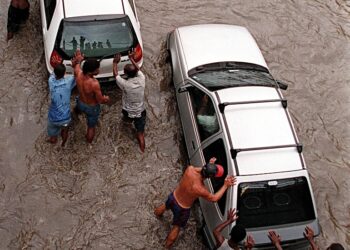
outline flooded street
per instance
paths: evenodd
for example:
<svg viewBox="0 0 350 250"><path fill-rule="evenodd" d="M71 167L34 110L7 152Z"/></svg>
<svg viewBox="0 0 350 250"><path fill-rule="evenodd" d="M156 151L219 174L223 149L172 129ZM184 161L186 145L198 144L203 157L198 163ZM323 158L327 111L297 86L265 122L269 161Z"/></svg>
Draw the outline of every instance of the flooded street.
<svg viewBox="0 0 350 250"><path fill-rule="evenodd" d="M317 243L323 250L332 242L340 242L346 249L350 249L350 23L350 1L342 0L276 0L254 1L222 0L212 1L136 0L144 47L144 63L142 69L146 76L145 96L147 109L146 151L141 155L132 127L121 122L121 91L115 86L104 87L103 92L111 97L111 104L103 106L96 137L90 146L85 141L86 126L84 117L74 117L66 148L45 143L48 105L47 71L45 67L39 7L39 0L29 0L31 5L29 21L8 45L5 40L8 0L0 0L0 164L0 249L162 249L171 224L171 212L166 213L165 219L159 220L153 216L153 208L163 202L167 196L176 186L186 162L180 122L165 47L166 34L178 26L203 23L226 23L246 26L255 37L274 77L290 85L284 93L300 140L304 146L304 154L314 191L321 230ZM173 249L206 249L198 232L196 220L193 212L185 233L181 234Z"/></svg>

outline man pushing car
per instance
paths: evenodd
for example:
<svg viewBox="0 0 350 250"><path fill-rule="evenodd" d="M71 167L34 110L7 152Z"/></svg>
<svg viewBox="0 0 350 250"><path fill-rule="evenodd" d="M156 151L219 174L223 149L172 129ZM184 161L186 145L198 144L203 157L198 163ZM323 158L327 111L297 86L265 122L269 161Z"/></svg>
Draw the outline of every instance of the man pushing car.
<svg viewBox="0 0 350 250"><path fill-rule="evenodd" d="M201 167L188 166L175 190L169 195L166 202L154 210L155 215L159 217L168 209L171 209L173 213L173 221L171 230L168 235L166 241L166 248L170 248L178 237L181 228L185 228L190 215L190 209L195 200L200 197L213 202L217 202L223 195L228 188L236 183L236 178L233 176L227 176L222 187L214 194L210 193L206 188L203 181L208 178L218 178L223 176L224 170L221 165L215 164L216 159L214 156L207 164Z"/></svg>

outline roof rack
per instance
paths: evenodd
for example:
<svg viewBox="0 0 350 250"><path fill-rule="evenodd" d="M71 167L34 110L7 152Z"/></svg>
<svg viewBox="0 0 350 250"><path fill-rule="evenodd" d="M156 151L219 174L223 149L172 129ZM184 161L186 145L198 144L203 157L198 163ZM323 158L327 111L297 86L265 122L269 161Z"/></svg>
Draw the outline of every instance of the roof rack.
<svg viewBox="0 0 350 250"><path fill-rule="evenodd" d="M294 147L297 149L298 153L302 153L303 149L303 145L299 143L295 144L281 145L272 146L258 147L249 148L233 149L230 150L231 156L234 159L236 159L238 152L249 151L265 150L272 149L289 148Z"/></svg>
<svg viewBox="0 0 350 250"><path fill-rule="evenodd" d="M287 100L283 98L279 91L277 91L280 98L276 99L259 100L236 102L227 102L219 103L218 107L223 116L225 126L228 126L224 111L226 106L235 105L255 104L260 103L264 103L281 102L283 108L284 108L286 116L294 138L295 144L282 145L261 147L245 148L237 149L233 148L232 137L228 134L229 141L231 149L230 150L231 156L234 161L234 163L237 175L239 175L238 163L236 157L239 152L250 151L264 150L273 149L288 148L295 147L299 155L301 162L303 168L305 168L303 157L302 158L303 145L299 142L291 121L290 117L287 110ZM216 95L219 101L220 102L220 98L216 92Z"/></svg>
<svg viewBox="0 0 350 250"><path fill-rule="evenodd" d="M251 104L260 103L278 102L281 102L284 109L287 108L287 100L285 99L269 99L267 100L262 100L252 101L234 102L228 102L220 103L219 105L219 109L221 113L224 113L225 109L226 106L233 105Z"/></svg>

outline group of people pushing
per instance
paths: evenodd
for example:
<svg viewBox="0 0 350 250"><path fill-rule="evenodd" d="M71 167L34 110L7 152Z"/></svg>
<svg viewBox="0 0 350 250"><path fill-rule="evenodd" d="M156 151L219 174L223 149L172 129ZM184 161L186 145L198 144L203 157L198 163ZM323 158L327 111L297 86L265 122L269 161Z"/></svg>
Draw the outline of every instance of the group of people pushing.
<svg viewBox="0 0 350 250"><path fill-rule="evenodd" d="M72 89L76 86L79 92L76 102L75 112L80 113L85 113L87 124L86 141L92 143L101 108L99 104L104 104L110 101L109 97L102 94L98 80L93 77L99 74L100 62L95 59L86 59L81 68L81 64L85 58L78 48L71 61L74 72L74 76L65 76L66 69L62 61L58 61L49 79L49 85L51 101L48 114L48 128L49 142L56 143L60 134L62 138L62 147L66 143L68 136L68 130L71 119L70 102ZM190 216L190 210L194 202L200 197L212 202L217 202L223 195L229 187L235 185L237 179L233 176L227 176L222 187L214 194L209 192L204 185L204 180L208 178L218 178L223 176L224 170L222 166L215 163L217 158L213 157L207 164L201 167L188 166L174 191L170 193L165 203L156 208L154 212L157 217L161 217L168 208L173 212L172 227L166 239L165 247L170 249L178 237L181 228L185 227ZM121 54L116 54L113 61L113 71L117 84L123 92L122 101L122 113L125 120L133 122L137 132L136 135L141 151L144 152L145 148L144 130L146 122L146 113L144 101L145 77L133 59L134 53L128 53L131 63L124 66L125 79L118 74L118 64L121 58ZM232 208L227 214L227 220L220 224L214 229L213 234L216 240L216 248L221 250L228 249L241 249L240 246L251 250L254 246L254 240L251 235L247 236L245 228L237 224L231 229L230 239L226 239L221 235L222 230L238 219L237 212ZM12 0L8 11L7 40L12 39L14 33L18 31L21 24L28 19L30 6L28 0ZM307 226L304 233L305 237L310 243L312 250L319 249L314 240L314 231ZM269 231L268 236L276 249L281 250L281 237L274 231ZM343 246L338 243L333 243L326 250L344 250Z"/></svg>
<svg viewBox="0 0 350 250"><path fill-rule="evenodd" d="M76 104L75 109L76 113L84 113L86 116L87 126L86 139L89 144L93 141L101 109L100 104L105 104L110 101L109 96L103 95L98 81L94 76L99 75L100 62L96 59L87 59L84 61L84 56L78 48L74 56L71 61L74 72L74 76L65 76L66 69L62 61L57 61L53 72L49 78L50 97L51 101L48 114L48 124L47 129L50 143L56 143L59 135L61 134L62 140L62 146L64 146L68 137L68 130L71 118L70 100L72 90L76 85L79 93L76 99ZM128 57L132 63L124 66L124 72L126 79L122 78L118 73L118 67L121 57L119 53L114 56L113 65L113 71L117 84L123 92L122 97L122 113L126 121L133 122L136 129L136 135L141 151L144 152L145 148L145 143L144 132L146 121L146 113L144 101L145 77L134 60L134 52L129 52ZM83 67L80 66L83 61Z"/></svg>

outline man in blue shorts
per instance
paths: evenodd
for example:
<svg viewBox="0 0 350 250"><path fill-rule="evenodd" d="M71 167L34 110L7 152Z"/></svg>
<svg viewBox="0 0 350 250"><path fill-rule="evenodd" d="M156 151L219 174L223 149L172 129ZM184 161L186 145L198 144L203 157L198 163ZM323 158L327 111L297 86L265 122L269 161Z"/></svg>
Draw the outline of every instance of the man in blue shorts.
<svg viewBox="0 0 350 250"><path fill-rule="evenodd" d="M84 56L78 48L72 60L72 66L74 70L74 74L76 78L77 86L79 93L79 97L77 100L77 104L76 109L86 114L87 126L86 139L88 143L92 143L93 139L95 135L95 129L97 125L99 117L100 111L100 103L109 103L109 97L102 94L99 81L94 77L99 74L100 64L99 60L93 59L87 59L84 63L81 69L80 65L84 59Z"/></svg>
<svg viewBox="0 0 350 250"><path fill-rule="evenodd" d="M208 178L216 178L223 177L224 173L224 169L220 164L215 164L216 158L214 157L210 159L209 163L201 167L188 166L175 190L169 195L167 201L154 210L155 215L159 217L162 216L165 211L169 209L173 212L173 221L171 230L168 235L165 243L166 248L170 248L178 237L181 228L185 227L190 216L190 209L195 200L200 197L212 202L216 202L220 199L227 189L235 184L236 180L234 176L227 176L222 187L214 194L207 190L204 184L204 180Z"/></svg>
<svg viewBox="0 0 350 250"><path fill-rule="evenodd" d="M67 141L68 135L68 127L71 120L70 102L71 92L76 85L75 80L73 76L69 76L65 77L66 68L63 64L59 64L55 66L54 71L50 76L48 81L49 85L51 103L49 108L48 117L48 124L47 129L49 137L49 142L53 144L57 142L57 138L60 133L63 140L61 146L63 147Z"/></svg>

